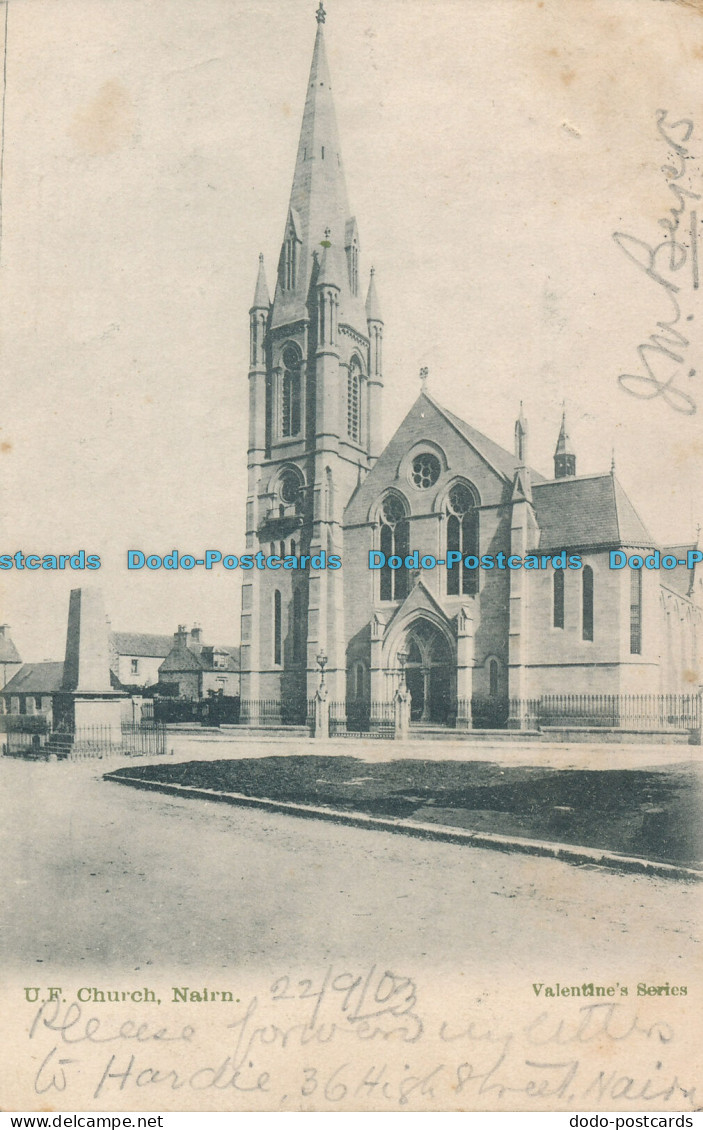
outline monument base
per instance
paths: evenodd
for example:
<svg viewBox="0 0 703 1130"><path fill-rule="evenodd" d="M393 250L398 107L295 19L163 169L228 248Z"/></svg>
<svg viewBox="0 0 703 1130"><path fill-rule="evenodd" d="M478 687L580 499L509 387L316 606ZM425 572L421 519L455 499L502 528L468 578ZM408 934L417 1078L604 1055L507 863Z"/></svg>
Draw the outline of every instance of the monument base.
<svg viewBox="0 0 703 1130"><path fill-rule="evenodd" d="M88 737L90 732L102 741L119 744L122 736L122 727L123 705L127 696L118 693L98 694L63 693L56 698L61 700L55 704L55 728L63 732L72 734L78 737Z"/></svg>

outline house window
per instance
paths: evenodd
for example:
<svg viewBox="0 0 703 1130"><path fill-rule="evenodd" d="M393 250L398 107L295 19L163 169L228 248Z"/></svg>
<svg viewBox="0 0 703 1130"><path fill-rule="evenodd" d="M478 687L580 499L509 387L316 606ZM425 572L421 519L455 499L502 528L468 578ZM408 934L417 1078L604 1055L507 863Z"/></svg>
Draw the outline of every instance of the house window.
<svg viewBox="0 0 703 1130"><path fill-rule="evenodd" d="M404 564L404 558L409 554L409 526L403 505L398 497L391 495L383 501L381 513L380 548L385 557L385 563L380 571L380 600L404 599L408 592L408 572ZM393 556L401 558L402 567L394 569L387 562Z"/></svg>
<svg viewBox="0 0 703 1130"><path fill-rule="evenodd" d="M446 533L447 543L447 552L459 552L462 556L461 564L447 570L447 595L474 595L478 590L478 559L475 568L468 567L465 563L468 556L478 558L479 548L479 531L478 514L472 493L465 484L459 483L451 488L445 510L447 521Z"/></svg>
<svg viewBox="0 0 703 1130"><path fill-rule="evenodd" d="M497 659L491 659L489 663L489 693L492 698L498 695L499 687L499 667Z"/></svg>
<svg viewBox="0 0 703 1130"><path fill-rule="evenodd" d="M582 639L588 641L593 641L594 637L594 588L593 571L591 567L587 565L583 568L582 581Z"/></svg>
<svg viewBox="0 0 703 1130"><path fill-rule="evenodd" d="M301 423L301 355L295 346L287 346L283 352L282 425L281 431L284 437L297 435L300 431Z"/></svg>
<svg viewBox="0 0 703 1130"><path fill-rule="evenodd" d="M273 613L273 661L275 665L281 666L282 648L282 602L280 590L274 590Z"/></svg>
<svg viewBox="0 0 703 1130"><path fill-rule="evenodd" d="M131 658L131 674L135 675L139 674L139 660L135 658Z"/></svg>
<svg viewBox="0 0 703 1130"><path fill-rule="evenodd" d="M631 569L630 574L630 654L641 655L642 643L642 576L639 570Z"/></svg>
<svg viewBox="0 0 703 1130"><path fill-rule="evenodd" d="M356 442L360 442L361 394L361 368L357 358L353 358L349 368L347 396L347 435Z"/></svg>
<svg viewBox="0 0 703 1130"><path fill-rule="evenodd" d="M441 471L440 461L436 455L430 452L425 452L415 457L412 462L411 473L411 478L415 486L419 489L427 489L434 485L439 479Z"/></svg>
<svg viewBox="0 0 703 1130"><path fill-rule="evenodd" d="M563 629L564 627L565 587L565 575L562 569L555 569L553 576L553 627Z"/></svg>

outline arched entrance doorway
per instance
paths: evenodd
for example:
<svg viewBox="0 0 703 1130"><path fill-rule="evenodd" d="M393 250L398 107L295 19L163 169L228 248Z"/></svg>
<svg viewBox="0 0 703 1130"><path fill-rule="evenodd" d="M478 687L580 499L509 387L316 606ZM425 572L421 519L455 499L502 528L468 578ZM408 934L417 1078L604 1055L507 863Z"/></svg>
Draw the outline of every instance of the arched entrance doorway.
<svg viewBox="0 0 703 1130"><path fill-rule="evenodd" d="M438 627L426 619L422 618L414 622L407 631L403 650L407 654L406 667L406 683L411 696L411 721L446 725L454 722L456 710L456 665L452 647L448 639Z"/></svg>

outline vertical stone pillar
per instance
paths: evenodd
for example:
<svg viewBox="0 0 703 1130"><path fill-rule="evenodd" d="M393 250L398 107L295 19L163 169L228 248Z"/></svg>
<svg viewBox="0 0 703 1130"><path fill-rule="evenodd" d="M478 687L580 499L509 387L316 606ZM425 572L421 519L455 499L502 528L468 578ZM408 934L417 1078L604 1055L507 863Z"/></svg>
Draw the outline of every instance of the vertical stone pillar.
<svg viewBox="0 0 703 1130"><path fill-rule="evenodd" d="M470 606L465 605L460 609L457 619L457 708L456 729L470 729L472 725L472 705L475 629L473 611Z"/></svg>
<svg viewBox="0 0 703 1130"><path fill-rule="evenodd" d="M383 663L383 637L385 629L385 623L382 617L376 612L371 620L370 631L370 726L374 729L382 720L381 707L385 699L385 693Z"/></svg>
<svg viewBox="0 0 703 1130"><path fill-rule="evenodd" d="M318 687L315 695L314 704L314 738L329 738L329 702L327 688L325 685Z"/></svg>
<svg viewBox="0 0 703 1130"><path fill-rule="evenodd" d="M400 740L407 739L409 735L409 731L411 704L411 696L404 684L395 692L393 701L394 707L394 740Z"/></svg>

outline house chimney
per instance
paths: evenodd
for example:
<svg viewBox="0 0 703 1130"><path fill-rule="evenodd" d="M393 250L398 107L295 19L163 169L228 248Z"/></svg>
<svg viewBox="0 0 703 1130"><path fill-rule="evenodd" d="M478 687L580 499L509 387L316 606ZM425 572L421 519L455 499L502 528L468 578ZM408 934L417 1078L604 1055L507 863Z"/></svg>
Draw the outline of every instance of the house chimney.
<svg viewBox="0 0 703 1130"><path fill-rule="evenodd" d="M177 630L174 634L174 645L179 646L187 646L188 634L187 626L179 623Z"/></svg>
<svg viewBox="0 0 703 1130"><path fill-rule="evenodd" d="M201 635L202 629L199 624L194 624L190 634L192 643L201 644Z"/></svg>

